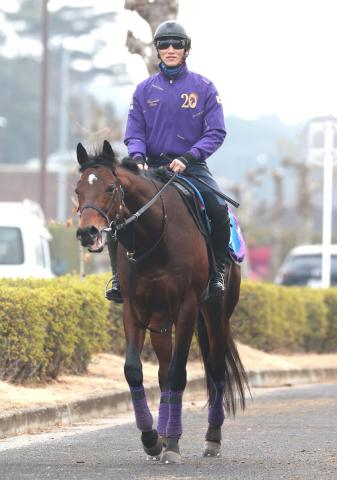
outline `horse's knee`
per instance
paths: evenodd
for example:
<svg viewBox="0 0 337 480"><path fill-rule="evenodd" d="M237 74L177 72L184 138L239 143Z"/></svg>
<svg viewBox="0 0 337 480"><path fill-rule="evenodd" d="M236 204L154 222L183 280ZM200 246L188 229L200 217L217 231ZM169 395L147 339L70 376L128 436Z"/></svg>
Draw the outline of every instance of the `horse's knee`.
<svg viewBox="0 0 337 480"><path fill-rule="evenodd" d="M169 385L169 380L167 371L166 370L165 374L160 374L160 371L158 374L158 380L160 388L162 391L165 390L169 390L170 384Z"/></svg>
<svg viewBox="0 0 337 480"><path fill-rule="evenodd" d="M134 387L141 386L143 383L143 377L141 365L134 364L126 362L124 366L124 371L125 377L129 385L130 386Z"/></svg>
<svg viewBox="0 0 337 480"><path fill-rule="evenodd" d="M186 365L179 365L178 363L174 362L173 362L170 367L168 372L168 376L170 387L171 390L180 391L184 390L186 386L187 381L186 370Z"/></svg>
<svg viewBox="0 0 337 480"><path fill-rule="evenodd" d="M140 359L139 354L136 350L132 348L127 348L126 359L124 366L124 371L125 377L129 385L129 386L136 387L143 385L143 380L142 365Z"/></svg>

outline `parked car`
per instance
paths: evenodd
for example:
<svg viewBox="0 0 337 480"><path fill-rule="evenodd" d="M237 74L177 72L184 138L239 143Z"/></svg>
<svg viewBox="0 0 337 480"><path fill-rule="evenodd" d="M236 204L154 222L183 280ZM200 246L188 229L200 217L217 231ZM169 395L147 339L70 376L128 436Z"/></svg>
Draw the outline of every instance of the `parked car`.
<svg viewBox="0 0 337 480"><path fill-rule="evenodd" d="M51 237L45 223L45 218L40 205L29 200L25 200L22 202L0 202L0 277L17 278L15 277L25 278L29 277L42 278L50 278L54 276L51 267L51 260L49 244Z"/></svg>
<svg viewBox="0 0 337 480"><path fill-rule="evenodd" d="M294 248L290 251L280 268L275 278L275 283L283 285L304 285L314 287L321 287L322 259L322 245L302 245ZM337 285L337 245L332 245L331 252L331 285Z"/></svg>

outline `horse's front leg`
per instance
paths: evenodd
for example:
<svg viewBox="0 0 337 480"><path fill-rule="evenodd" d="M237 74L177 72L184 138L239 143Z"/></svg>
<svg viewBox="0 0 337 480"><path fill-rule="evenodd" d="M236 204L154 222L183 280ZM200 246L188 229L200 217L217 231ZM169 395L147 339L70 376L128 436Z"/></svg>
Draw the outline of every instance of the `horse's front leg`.
<svg viewBox="0 0 337 480"><path fill-rule="evenodd" d="M145 336L145 331L136 326L132 317L127 301L124 306L124 324L126 339L126 356L124 368L125 377L129 386L134 410L137 428L142 432L141 439L144 450L147 454L153 457L158 457L162 450L162 441L157 432L153 427L153 418L148 406L145 391L143 384L143 378L142 365L140 357L144 342Z"/></svg>
<svg viewBox="0 0 337 480"><path fill-rule="evenodd" d="M163 335L151 332L151 342L159 363L158 376L160 391L160 401L158 413L158 419L157 430L163 441L163 445L166 446L166 431L169 414L169 408L170 388L168 374L169 367L172 357L172 330L170 329L167 333ZM162 326L161 322L157 324L150 324L156 327Z"/></svg>
<svg viewBox="0 0 337 480"><path fill-rule="evenodd" d="M198 310L195 297L192 292L190 295L186 295L187 300L184 301L179 312L176 324L174 353L170 365L168 375L170 389L169 404L169 412L166 430L166 446L161 459L162 463L181 463L181 458L179 446L179 440L182 434L182 399L184 390L186 386L186 366L196 318Z"/></svg>

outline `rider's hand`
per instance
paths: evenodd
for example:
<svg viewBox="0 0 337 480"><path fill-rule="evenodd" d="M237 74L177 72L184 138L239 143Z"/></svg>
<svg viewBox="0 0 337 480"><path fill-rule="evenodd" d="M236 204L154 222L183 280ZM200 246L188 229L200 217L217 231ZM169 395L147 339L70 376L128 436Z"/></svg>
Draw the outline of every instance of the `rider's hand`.
<svg viewBox="0 0 337 480"><path fill-rule="evenodd" d="M135 154L132 158L134 160L137 165L139 170L147 170L148 168L148 166L143 155L139 154Z"/></svg>
<svg viewBox="0 0 337 480"><path fill-rule="evenodd" d="M140 171L141 170L147 170L148 168L148 167L147 163L137 163L137 165Z"/></svg>
<svg viewBox="0 0 337 480"><path fill-rule="evenodd" d="M187 152L185 154L180 156L173 160L169 166L170 169L178 173L183 172L188 168L191 163L196 161L196 159L191 153Z"/></svg>
<svg viewBox="0 0 337 480"><path fill-rule="evenodd" d="M186 165L178 159L174 159L170 164L169 167L173 172L180 173L186 170Z"/></svg>

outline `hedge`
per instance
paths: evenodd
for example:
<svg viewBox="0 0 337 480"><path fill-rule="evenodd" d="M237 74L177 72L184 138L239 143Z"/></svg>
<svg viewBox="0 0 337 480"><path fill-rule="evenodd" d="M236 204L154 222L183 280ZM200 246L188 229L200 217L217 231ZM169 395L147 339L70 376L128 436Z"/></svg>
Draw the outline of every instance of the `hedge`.
<svg viewBox="0 0 337 480"><path fill-rule="evenodd" d="M110 351L119 354L124 354L125 344L121 306L106 301L104 297L104 286L108 279L107 275L89 275L82 281L76 276L68 275L50 280L0 280L0 378L16 382L20 382L31 379L40 380L57 377L60 372L65 370L79 374L85 371L93 353L101 351ZM234 338L246 344L267 351L280 351L295 352L302 351L337 352L337 288L322 290L287 287L243 281L240 300L232 319ZM147 335L143 355L143 359L153 359L154 355ZM198 353L197 343L194 338L191 350L191 356L196 357Z"/></svg>
<svg viewBox="0 0 337 480"><path fill-rule="evenodd" d="M337 351L337 287L325 290L312 289L304 287L286 287L269 284L256 283L251 281L246 281L242 284L240 300L232 319L232 325L235 338L248 345L268 351L275 351L279 350L288 352L311 351L320 352Z"/></svg>
<svg viewBox="0 0 337 480"><path fill-rule="evenodd" d="M18 382L30 379L44 379L48 377L56 378L60 371L65 369L74 373L85 372L92 353L107 349L109 345L109 303L104 301L103 281L93 276L81 281L77 278L66 276L58 279L48 280L0 281L0 378Z"/></svg>

